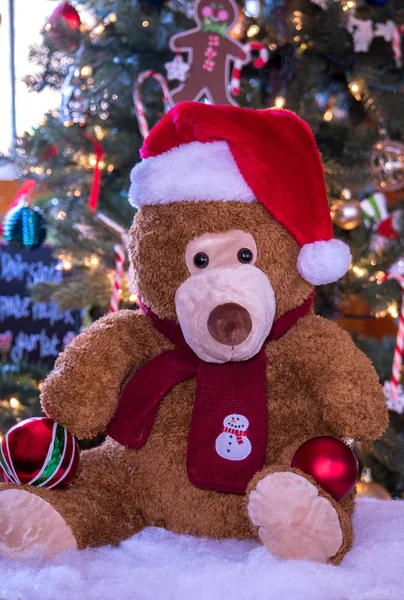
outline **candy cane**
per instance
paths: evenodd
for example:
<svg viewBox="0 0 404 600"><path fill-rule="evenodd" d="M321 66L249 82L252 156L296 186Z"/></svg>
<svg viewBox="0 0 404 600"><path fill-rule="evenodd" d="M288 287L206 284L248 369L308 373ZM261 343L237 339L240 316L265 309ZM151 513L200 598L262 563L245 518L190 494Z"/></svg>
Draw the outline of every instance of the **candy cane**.
<svg viewBox="0 0 404 600"><path fill-rule="evenodd" d="M393 54L396 65L397 68L401 68L402 64L402 51L401 36L404 30L404 26L400 25L396 27L392 36L392 46Z"/></svg>
<svg viewBox="0 0 404 600"><path fill-rule="evenodd" d="M169 91L169 87L163 75L152 70L148 70L140 73L134 85L133 92L133 96L135 109L141 134L144 140L148 136L150 129L147 120L144 105L141 94L141 87L145 80L149 78L155 79L160 85L162 89L164 101L166 107L170 106Z"/></svg>
<svg viewBox="0 0 404 600"><path fill-rule="evenodd" d="M248 54L253 50L258 50L259 54L258 58L254 60L253 65L257 68L261 68L268 62L269 58L269 51L267 47L260 42L248 42L243 46L243 50ZM242 59L237 59L234 64L232 75L231 84L231 93L235 96L239 96L240 92L240 84L241 74L243 63Z"/></svg>
<svg viewBox="0 0 404 600"><path fill-rule="evenodd" d="M117 312L119 305L119 292L122 286L122 277L124 268L125 252L124 247L117 243L114 247L116 264L115 271L115 276L113 288L110 303L109 312Z"/></svg>
<svg viewBox="0 0 404 600"><path fill-rule="evenodd" d="M402 292L402 296L401 309L397 335L393 361L391 381L389 388L389 393L391 404L394 404L398 397L398 388L400 383L402 362L404 342L404 276L398 273L389 273L385 279L394 279L400 284Z"/></svg>

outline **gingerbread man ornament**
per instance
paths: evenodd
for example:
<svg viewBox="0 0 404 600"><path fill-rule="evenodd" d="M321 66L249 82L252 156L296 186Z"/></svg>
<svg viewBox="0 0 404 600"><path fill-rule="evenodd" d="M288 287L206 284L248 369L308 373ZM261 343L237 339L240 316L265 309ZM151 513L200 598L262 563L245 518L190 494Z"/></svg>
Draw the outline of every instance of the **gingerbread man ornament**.
<svg viewBox="0 0 404 600"><path fill-rule="evenodd" d="M230 37L229 33L237 21L238 13L238 8L233 0L196 0L194 10L194 16L197 26L190 30L175 35L171 38L170 45L171 49L176 52L188 52L190 68L186 81L170 93L170 99L172 104L187 100L199 101L204 95L211 104L228 104L237 105L230 95L229 87L231 64L231 60L240 59L244 65L250 59L239 42Z"/></svg>

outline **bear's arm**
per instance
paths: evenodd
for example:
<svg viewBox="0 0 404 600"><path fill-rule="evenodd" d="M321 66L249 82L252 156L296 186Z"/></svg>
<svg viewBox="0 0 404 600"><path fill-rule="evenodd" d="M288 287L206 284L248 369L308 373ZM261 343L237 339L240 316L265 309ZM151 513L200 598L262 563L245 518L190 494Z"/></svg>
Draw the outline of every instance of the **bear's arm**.
<svg viewBox="0 0 404 600"><path fill-rule="evenodd" d="M164 338L155 331L144 314L136 311L122 310L102 318L79 335L56 360L55 367L44 382L41 397L42 407L47 415L62 425L79 438L93 437L104 430L113 416L119 397L121 386L131 371L166 348Z"/></svg>
<svg viewBox="0 0 404 600"><path fill-rule="evenodd" d="M356 347L349 334L334 323L321 317L310 315L297 324L293 344L293 354L296 358L297 366L323 408L323 417L325 422L336 436L368 440L380 437L387 425L388 416L385 397L376 372L369 359Z"/></svg>

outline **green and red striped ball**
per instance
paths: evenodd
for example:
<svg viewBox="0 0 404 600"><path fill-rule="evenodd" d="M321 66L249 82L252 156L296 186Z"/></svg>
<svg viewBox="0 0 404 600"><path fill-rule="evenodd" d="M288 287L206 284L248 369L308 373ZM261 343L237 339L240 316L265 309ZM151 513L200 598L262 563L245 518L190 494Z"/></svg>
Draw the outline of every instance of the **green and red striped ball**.
<svg viewBox="0 0 404 600"><path fill-rule="evenodd" d="M0 468L3 479L6 483L24 484L52 489L66 489L75 477L78 468L80 452L77 441L68 431L48 417L37 417L22 421L11 428L3 437L0 447Z"/></svg>

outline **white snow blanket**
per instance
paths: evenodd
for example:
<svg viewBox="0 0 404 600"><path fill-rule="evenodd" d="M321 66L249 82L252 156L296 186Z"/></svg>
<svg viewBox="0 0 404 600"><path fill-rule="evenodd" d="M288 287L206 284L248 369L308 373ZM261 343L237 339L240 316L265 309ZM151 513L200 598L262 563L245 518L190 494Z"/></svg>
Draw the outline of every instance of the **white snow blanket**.
<svg viewBox="0 0 404 600"><path fill-rule="evenodd" d="M206 600L400 600L404 599L403 567L404 563L404 501L389 501L359 500L354 518L355 542L352 550L338 567L301 561L284 561L271 556L262 546L252 541L216 541L176 535L161 529L149 528L121 544L119 548L105 547L97 550L69 551L48 562L37 561L26 563L0 559L0 600Z"/></svg>

